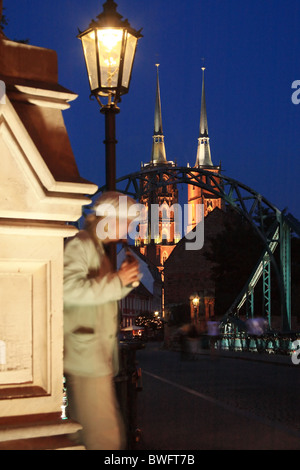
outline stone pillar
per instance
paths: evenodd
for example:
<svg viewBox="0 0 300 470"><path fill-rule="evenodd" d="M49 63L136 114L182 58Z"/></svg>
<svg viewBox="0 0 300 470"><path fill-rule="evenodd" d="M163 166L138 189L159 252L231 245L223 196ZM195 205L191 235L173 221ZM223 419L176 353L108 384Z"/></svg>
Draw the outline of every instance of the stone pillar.
<svg viewBox="0 0 300 470"><path fill-rule="evenodd" d="M63 397L63 259L64 239L75 234L76 230L69 222L79 220L83 206L91 201L84 195L92 194L97 190L96 186L83 180L79 175L61 113L76 96L57 83L57 60L55 52L2 39L0 43L0 78L6 85L5 104L0 104L0 153L1 161L0 184L0 449L52 449L73 447L67 436L81 428L77 423L61 419L61 409Z"/></svg>

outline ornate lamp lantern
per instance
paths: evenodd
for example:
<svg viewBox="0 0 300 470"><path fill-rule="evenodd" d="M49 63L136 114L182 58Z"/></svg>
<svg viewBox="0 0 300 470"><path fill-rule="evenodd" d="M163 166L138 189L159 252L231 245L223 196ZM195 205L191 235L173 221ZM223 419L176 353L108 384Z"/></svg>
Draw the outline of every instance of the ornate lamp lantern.
<svg viewBox="0 0 300 470"><path fill-rule="evenodd" d="M128 93L131 79L131 75L138 41L138 39L142 37L141 32L132 28L127 20L122 20L123 17L116 11L117 5L113 0L107 0L103 5L103 12L99 14L96 21L92 20L91 24L87 30L79 33L78 37L82 42L83 49L88 75L91 92L97 98L101 105L99 96L108 96L108 106L114 103L115 107L121 95Z"/></svg>

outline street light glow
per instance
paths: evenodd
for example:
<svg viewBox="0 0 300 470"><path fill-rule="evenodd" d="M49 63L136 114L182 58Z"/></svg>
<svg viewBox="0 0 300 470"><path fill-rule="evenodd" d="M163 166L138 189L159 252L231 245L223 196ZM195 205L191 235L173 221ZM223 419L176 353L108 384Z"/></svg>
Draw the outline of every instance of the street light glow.
<svg viewBox="0 0 300 470"><path fill-rule="evenodd" d="M98 40L100 44L100 47L103 47L106 51L106 53L110 53L116 48L120 48L123 34L123 30L111 29L105 29L103 30L98 30L97 33Z"/></svg>

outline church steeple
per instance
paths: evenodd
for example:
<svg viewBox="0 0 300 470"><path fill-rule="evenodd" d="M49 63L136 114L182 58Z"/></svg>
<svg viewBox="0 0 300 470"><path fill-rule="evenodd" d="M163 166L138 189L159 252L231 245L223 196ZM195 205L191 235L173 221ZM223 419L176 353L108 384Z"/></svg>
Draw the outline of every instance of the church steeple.
<svg viewBox="0 0 300 470"><path fill-rule="evenodd" d="M211 158L211 154L209 140L208 131L207 116L206 107L205 88L205 84L204 75L205 67L202 68L203 73L202 90L201 108L200 125L200 131L198 141L198 145L196 162L195 167L209 167L213 165Z"/></svg>
<svg viewBox="0 0 300 470"><path fill-rule="evenodd" d="M161 99L160 94L159 73L158 69L160 64L156 64L157 70L157 78L156 101L155 105L154 128L153 141L152 152L152 156L151 160L152 164L162 164L167 163L163 131L162 120Z"/></svg>

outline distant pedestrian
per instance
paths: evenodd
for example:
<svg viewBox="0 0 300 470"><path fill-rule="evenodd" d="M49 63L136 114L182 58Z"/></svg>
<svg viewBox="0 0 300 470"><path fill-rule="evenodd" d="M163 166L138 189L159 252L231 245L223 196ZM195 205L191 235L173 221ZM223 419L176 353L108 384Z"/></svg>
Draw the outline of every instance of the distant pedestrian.
<svg viewBox="0 0 300 470"><path fill-rule="evenodd" d="M219 322L215 320L215 317L211 317L211 318L207 323L207 333L209 338L210 348L211 358L214 359L217 357L218 349L218 342L220 335L220 324Z"/></svg>

